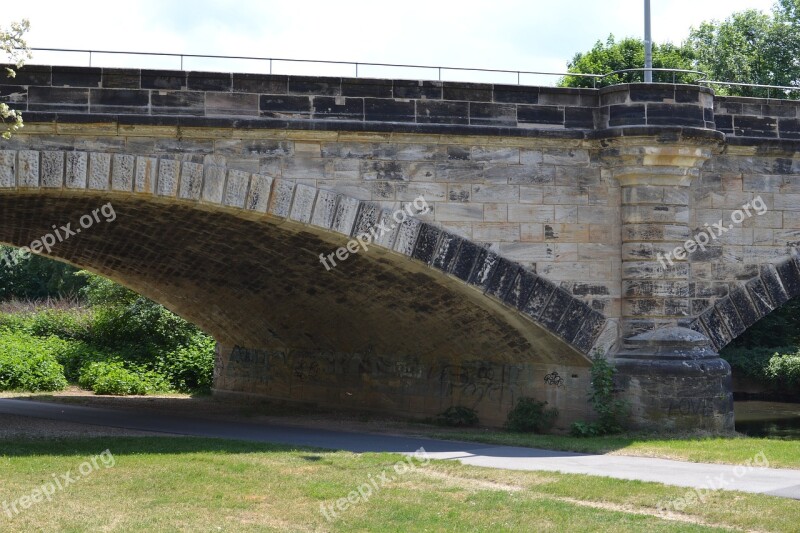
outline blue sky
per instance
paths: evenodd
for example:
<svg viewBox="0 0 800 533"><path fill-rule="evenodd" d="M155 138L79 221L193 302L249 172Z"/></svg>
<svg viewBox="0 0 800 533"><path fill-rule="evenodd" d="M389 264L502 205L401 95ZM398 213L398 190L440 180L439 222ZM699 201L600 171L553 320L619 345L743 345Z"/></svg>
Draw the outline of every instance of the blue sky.
<svg viewBox="0 0 800 533"><path fill-rule="evenodd" d="M516 70L563 71L574 52L585 50L612 33L618 36L642 36L643 0L560 0L428 1L268 0L128 0L122 4L107 0L27 0L23 2L3 2L4 21L28 18L33 26L28 38L30 46L42 47L190 53L394 63L447 65ZM686 37L691 26L713 18L721 19L738 10L750 8L768 11L774 0L652 0L654 40L679 42ZM180 62L175 58L149 59L114 56L94 56L93 65L176 68ZM187 60L186 68L264 72L266 63L251 62ZM318 65L292 65L276 63L272 67L279 72L340 75L353 75L353 68ZM435 73L420 71L388 72L383 69L361 67L362 76L431 77ZM87 64L87 55L55 56L39 53L34 61L67 64ZM453 72L445 74L451 79L485 81L513 81L509 79ZM531 77L522 83L547 83L547 78Z"/></svg>

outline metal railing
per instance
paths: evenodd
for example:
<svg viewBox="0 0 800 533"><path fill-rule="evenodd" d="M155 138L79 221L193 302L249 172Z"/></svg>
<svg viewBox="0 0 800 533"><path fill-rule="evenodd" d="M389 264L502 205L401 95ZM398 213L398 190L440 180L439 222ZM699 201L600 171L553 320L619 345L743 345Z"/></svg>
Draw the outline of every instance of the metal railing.
<svg viewBox="0 0 800 533"><path fill-rule="evenodd" d="M626 69L616 70L603 75L602 78L604 79L615 75L638 72L646 73L647 72L653 72L668 73L672 74L672 84L677 84L677 76L683 74L694 74L703 77L707 76L707 73L701 71L688 69L664 68L632 68L630 69Z"/></svg>
<svg viewBox="0 0 800 533"><path fill-rule="evenodd" d="M671 74L672 83L677 84L679 76L694 75L702 78L691 82L700 85L713 85L743 87L759 89L766 89L768 99L771 90L782 91L800 91L800 87L718 81L706 79L708 75L703 71L687 69L655 68L637 68L616 70L605 74L590 74L582 73L515 70L429 65L321 60L250 56L240 56L152 52L76 49L50 48L29 48L33 52L45 52L86 54L89 67L93 66L93 59L98 55L111 55L176 58L179 64L179 70L185 70L185 59L236 60L253 61L263 63L269 74L275 73L275 67L277 63L296 64L311 64L353 66L354 77L359 78L363 71L359 72L359 67L378 67L396 69L418 69L436 72L436 78L422 78L443 81L443 73L452 72L464 72L515 75L517 86L522 84L522 76L549 76L586 78L592 80L592 87L596 87L606 79L612 76L640 72L654 72Z"/></svg>
<svg viewBox="0 0 800 533"><path fill-rule="evenodd" d="M770 98L770 90L777 90L785 92L800 91L800 86L788 86L770 85L746 83L717 81L702 79L697 82L698 84L730 86L737 87L743 87L761 89L767 89L767 98Z"/></svg>
<svg viewBox="0 0 800 533"><path fill-rule="evenodd" d="M99 50L47 48L29 48L33 52L47 52L87 54L88 60L88 66L92 66L93 58L100 54L136 56L163 57L170 57L179 60L179 70L184 70L185 58L223 60L241 60L261 62L268 66L268 74L274 74L274 64L279 63L341 65L348 65L354 67L354 76L359 77L359 67L379 67L430 70L436 71L438 81L442 81L442 73L451 71L504 74L516 75L517 84L521 85L521 75L555 76L572 76L589 78L595 81L604 76L597 74L584 74L578 73L512 70L430 65L382 63L322 60L297 59L270 57L214 55L153 52L139 52Z"/></svg>

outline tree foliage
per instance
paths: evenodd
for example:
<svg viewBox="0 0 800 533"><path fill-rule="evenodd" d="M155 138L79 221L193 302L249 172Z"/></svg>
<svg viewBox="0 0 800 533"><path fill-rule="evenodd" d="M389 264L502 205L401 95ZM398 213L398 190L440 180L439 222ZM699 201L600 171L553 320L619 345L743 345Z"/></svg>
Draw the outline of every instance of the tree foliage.
<svg viewBox="0 0 800 533"><path fill-rule="evenodd" d="M22 300L41 300L52 298L75 296L85 284L85 280L75 274L78 270L66 264L55 261L46 257L33 254L26 254L15 248L0 246L0 300L6 300L14 298Z"/></svg>
<svg viewBox="0 0 800 533"><path fill-rule="evenodd" d="M696 62L715 80L766 85L793 86L800 84L800 16L800 0L784 0L776 4L771 14L750 10L735 13L722 22L716 21L706 22L693 29L685 45L691 48L696 55ZM787 94L761 88L715 86L716 92L759 97L797 97L798 93Z"/></svg>
<svg viewBox="0 0 800 533"><path fill-rule="evenodd" d="M26 18L19 22L12 22L8 28L0 28L0 49L17 70L21 68L25 60L32 57L28 46L23 36L30 28L30 23ZM6 103L0 101L0 138L9 139L11 135L23 126L23 120L21 114L16 110L11 109ZM6 74L13 79L16 75L14 68L6 67Z"/></svg>
<svg viewBox="0 0 800 533"><path fill-rule="evenodd" d="M588 74L608 74L616 71L642 68L644 64L644 45L642 41L634 38L626 38L616 42L614 35L610 35L605 42L598 41L590 51L576 54L568 65L569 72L578 72ZM653 67L690 70L694 67L692 51L688 48L667 43L662 45L653 44ZM601 86L642 81L642 72L628 72L608 76L597 80L597 86ZM592 77L567 76L562 81L562 86L577 87L595 87ZM672 81L672 74L653 72L653 81ZM686 81L686 75L682 75L677 81Z"/></svg>
<svg viewBox="0 0 800 533"><path fill-rule="evenodd" d="M707 79L738 83L800 87L800 0L778 0L769 14L752 9L734 13L723 21L714 20L703 22L698 28L692 28L686 41L679 45L667 43L653 45L653 68L688 69L704 72ZM576 54L568 64L569 72L603 74L622 69L642 68L644 64L644 46L641 40L628 37L617 42L612 35L604 42L598 41L590 51ZM800 92L761 88L720 85L712 85L718 94L781 98L799 98ZM607 77L597 86L642 81L642 72ZM567 75L561 82L561 86L580 87L593 87L591 79ZM672 75L654 72L653 81L672 82ZM684 82L698 81L696 76L683 75L677 77L676 81Z"/></svg>

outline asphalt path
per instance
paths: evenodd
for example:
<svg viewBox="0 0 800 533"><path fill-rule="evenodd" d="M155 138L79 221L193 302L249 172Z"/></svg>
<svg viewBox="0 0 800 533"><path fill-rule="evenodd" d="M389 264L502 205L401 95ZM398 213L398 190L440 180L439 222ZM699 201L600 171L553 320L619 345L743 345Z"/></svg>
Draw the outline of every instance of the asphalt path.
<svg viewBox="0 0 800 533"><path fill-rule="evenodd" d="M0 413L28 417L161 433L168 435L185 435L272 443L356 452L391 452L409 454L423 448L431 459L456 460L469 465L501 469L550 471L605 476L614 478L655 482L704 490L712 489L733 490L772 495L800 500L800 470L684 462L672 460L615 455L584 454L522 447L502 446L408 436L345 431L283 425L213 420L145 411L107 409L28 400L0 399ZM763 458L754 457L753 465L764 464Z"/></svg>

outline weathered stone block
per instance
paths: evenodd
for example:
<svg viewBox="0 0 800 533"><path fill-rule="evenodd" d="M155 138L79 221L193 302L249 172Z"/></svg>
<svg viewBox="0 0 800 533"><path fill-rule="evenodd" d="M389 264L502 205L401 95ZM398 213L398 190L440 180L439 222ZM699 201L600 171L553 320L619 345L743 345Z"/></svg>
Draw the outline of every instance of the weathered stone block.
<svg viewBox="0 0 800 533"><path fill-rule="evenodd" d="M129 192L133 190L134 176L136 161L136 157L132 155L122 154L114 154L112 161L112 166L111 189L117 191L122 191Z"/></svg>
<svg viewBox="0 0 800 533"><path fill-rule="evenodd" d="M149 157L137 156L136 161L134 191L139 193L154 194L157 178L158 159L154 157ZM67 157L68 166L67 173L67 187L70 187L71 181L78 183L75 178L80 176L82 172L72 171L73 179L70 178L71 173L69 169L74 168L75 161L72 166L70 163L70 155L68 152ZM83 174L83 187L85 187L85 167L85 159L84 157L82 176Z"/></svg>
<svg viewBox="0 0 800 533"><path fill-rule="evenodd" d="M800 296L800 271L798 271L797 264L791 259L778 263L775 267L782 284L785 290L790 299L795 297Z"/></svg>
<svg viewBox="0 0 800 533"><path fill-rule="evenodd" d="M562 319L572 303L573 299L567 292L560 288L555 290L539 316L539 321L550 330L555 332ZM523 311L525 313L532 302L530 300Z"/></svg>
<svg viewBox="0 0 800 533"><path fill-rule="evenodd" d="M458 278L466 282L470 280L474 265L479 264L483 264L487 254L487 250L469 241L464 240L460 248L457 257L452 268L451 273Z"/></svg>
<svg viewBox="0 0 800 533"><path fill-rule="evenodd" d="M539 125L545 125L562 126L565 120L564 115L564 109L556 106L538 105L519 105L517 108L517 117L520 125L532 124Z"/></svg>
<svg viewBox="0 0 800 533"><path fill-rule="evenodd" d="M175 197L177 192L180 162L176 160L160 158L158 168L158 176L157 195L162 196Z"/></svg>
<svg viewBox="0 0 800 533"><path fill-rule="evenodd" d="M0 188L13 188L16 184L16 164L17 152L14 150L0 150Z"/></svg>
<svg viewBox="0 0 800 533"><path fill-rule="evenodd" d="M592 310L584 316L582 325L572 342L576 347L588 354L594 345L595 340L599 337L606 323L604 316L596 311Z"/></svg>
<svg viewBox="0 0 800 533"><path fill-rule="evenodd" d="M369 121L392 122L415 122L415 101L400 101L391 99L375 98L366 98L364 101L364 120Z"/></svg>
<svg viewBox="0 0 800 533"><path fill-rule="evenodd" d="M496 297L502 301L506 301L506 295L511 289L517 279L521 269L517 264L500 257L495 268L495 272L491 279L486 285L485 293Z"/></svg>
<svg viewBox="0 0 800 533"><path fill-rule="evenodd" d="M715 305L718 314L734 339L743 333L746 327L739 316L733 303L730 298L726 298L718 301Z"/></svg>
<svg viewBox="0 0 800 533"><path fill-rule="evenodd" d="M249 210L265 213L268 210L270 193L272 188L273 178L269 176L261 174L252 174L245 207Z"/></svg>
<svg viewBox="0 0 800 533"><path fill-rule="evenodd" d="M761 280L775 308L779 307L789 300L789 297L785 289L782 284L774 266L770 265L762 265L759 269Z"/></svg>
<svg viewBox="0 0 800 533"><path fill-rule="evenodd" d="M151 93L151 111L153 115L186 115L203 116L205 113L205 93L201 92L192 92L184 91L174 92L160 91Z"/></svg>
<svg viewBox="0 0 800 533"><path fill-rule="evenodd" d="M182 167L179 186L178 197L182 199L199 200L202 191L204 168L202 164L187 162L183 162Z"/></svg>
<svg viewBox="0 0 800 533"><path fill-rule="evenodd" d="M312 111L314 119L355 120L364 120L364 99L360 98L329 97L315 96L312 100Z"/></svg>
<svg viewBox="0 0 800 533"><path fill-rule="evenodd" d="M256 94L232 93L206 93L206 114L209 116L259 116L259 96Z"/></svg>
<svg viewBox="0 0 800 533"><path fill-rule="evenodd" d="M60 151L41 151L41 186L49 188L62 188L64 179L64 152Z"/></svg>
<svg viewBox="0 0 800 533"><path fill-rule="evenodd" d="M331 226L332 230L347 236L351 235L352 231L359 208L360 201L356 199L344 196L340 196L339 200L336 206L336 211Z"/></svg>
<svg viewBox="0 0 800 533"><path fill-rule="evenodd" d="M202 192L201 197L203 201L218 204L222 204L225 182L225 168L214 165L206 165L204 174Z"/></svg>
<svg viewBox="0 0 800 533"><path fill-rule="evenodd" d="M18 187L38 187L40 175L40 155L38 151L26 150L20 150L18 153L17 180Z"/></svg>
<svg viewBox="0 0 800 533"><path fill-rule="evenodd" d="M295 186L294 182L281 179L274 179L272 183L272 190L269 198L269 202L267 212L272 215L284 218L288 217L291 209L292 202Z"/></svg>
<svg viewBox="0 0 800 533"><path fill-rule="evenodd" d="M433 101L427 101L421 100L417 102L416 115L416 119L418 123L450 124L469 124L469 104L465 102Z"/></svg>
<svg viewBox="0 0 800 533"><path fill-rule="evenodd" d="M295 188L294 198L289 216L290 219L305 223L309 223L313 212L314 201L316 197L317 188L313 187L304 184L298 183Z"/></svg>
<svg viewBox="0 0 800 533"><path fill-rule="evenodd" d="M418 218L406 218L402 223L398 225L398 230L393 247L393 250L407 256L411 256L414 250L418 233L422 223Z"/></svg>
<svg viewBox="0 0 800 533"><path fill-rule="evenodd" d="M332 227L333 222L336 212L336 208L339 197L337 193L325 190L320 190L318 194L311 220L311 224L318 227L329 229Z"/></svg>
<svg viewBox="0 0 800 533"><path fill-rule="evenodd" d="M420 226L414 249L411 255L411 257L420 261L426 264L430 264L437 249L438 242L442 232L439 228L427 223L422 223Z"/></svg>
<svg viewBox="0 0 800 533"><path fill-rule="evenodd" d="M89 96L89 104L91 113L106 113L129 114L138 113L147 114L147 108L150 102L150 91L145 90L125 89L91 89Z"/></svg>
<svg viewBox="0 0 800 533"><path fill-rule="evenodd" d="M521 309L523 313L529 316L534 320L538 320L542 314L556 289L555 285L541 277L537 277L529 298L523 304Z"/></svg>
<svg viewBox="0 0 800 533"><path fill-rule="evenodd" d="M228 172L225 189L225 193L223 201L224 205L228 206L241 208L244 207L247 197L247 191L250 180L251 174L240 170L230 169ZM289 196L289 201L291 201L291 192ZM286 215L277 215L281 217Z"/></svg>
<svg viewBox="0 0 800 533"><path fill-rule="evenodd" d="M468 282L484 291L488 289L490 283L498 267L501 258L494 252L489 250L482 261L477 261Z"/></svg>
<svg viewBox="0 0 800 533"><path fill-rule="evenodd" d="M728 331L723 321L719 315L716 308L711 308L702 315L700 317L706 332L714 345L718 349L720 349L729 343L732 339L731 335Z"/></svg>

